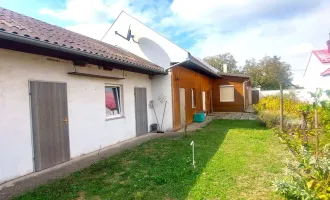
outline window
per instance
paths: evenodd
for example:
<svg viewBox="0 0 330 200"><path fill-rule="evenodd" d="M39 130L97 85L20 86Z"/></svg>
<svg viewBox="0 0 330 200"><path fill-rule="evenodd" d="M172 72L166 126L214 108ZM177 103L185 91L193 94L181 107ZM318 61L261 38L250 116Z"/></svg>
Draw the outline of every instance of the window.
<svg viewBox="0 0 330 200"><path fill-rule="evenodd" d="M196 103L195 89L191 89L192 103L192 108L195 108L196 106L195 101Z"/></svg>
<svg viewBox="0 0 330 200"><path fill-rule="evenodd" d="M119 86L105 86L105 99L106 113L106 117L109 118L120 116L122 115L121 98L121 87Z"/></svg>
<svg viewBox="0 0 330 200"><path fill-rule="evenodd" d="M233 102L235 101L234 94L234 86L232 85L220 85L220 102Z"/></svg>

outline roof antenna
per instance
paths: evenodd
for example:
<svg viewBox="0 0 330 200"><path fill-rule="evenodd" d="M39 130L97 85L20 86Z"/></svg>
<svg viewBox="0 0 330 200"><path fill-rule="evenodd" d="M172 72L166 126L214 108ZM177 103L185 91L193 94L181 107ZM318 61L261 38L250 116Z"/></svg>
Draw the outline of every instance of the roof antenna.
<svg viewBox="0 0 330 200"><path fill-rule="evenodd" d="M116 31L115 32L116 35L118 35L128 41L130 41L131 38L133 40L133 42L138 43L138 42L134 40L134 37L136 36L132 35L131 26L132 25L129 25L129 30L128 28L127 36L126 37L120 34Z"/></svg>

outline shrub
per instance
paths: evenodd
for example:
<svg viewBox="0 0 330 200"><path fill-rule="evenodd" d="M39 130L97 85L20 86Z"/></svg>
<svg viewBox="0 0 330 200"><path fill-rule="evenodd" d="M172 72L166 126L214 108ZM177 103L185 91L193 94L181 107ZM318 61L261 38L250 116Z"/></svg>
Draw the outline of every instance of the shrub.
<svg viewBox="0 0 330 200"><path fill-rule="evenodd" d="M276 187L276 191L285 197L289 199L330 199L330 155L329 150L327 145L322 152L323 156L318 159L313 156L310 151L306 150L307 149L301 146L301 151L296 160L287 162L287 171L286 169L287 177L282 180L277 180L272 184Z"/></svg>
<svg viewBox="0 0 330 200"><path fill-rule="evenodd" d="M279 126L280 124L280 111L274 111L266 110L264 111L260 111L258 114L260 120L265 123L268 128L275 128ZM286 129L291 129L291 127L301 126L300 125L300 123L299 116L295 114L284 113L284 125Z"/></svg>
<svg viewBox="0 0 330 200"><path fill-rule="evenodd" d="M260 99L259 103L254 106L255 109L258 113L266 110L269 111L279 111L280 109L280 95L271 95ZM299 101L295 94L293 93L289 93L291 94L285 94L283 95L284 113L296 114L299 115L299 110L301 105L306 104L306 103Z"/></svg>

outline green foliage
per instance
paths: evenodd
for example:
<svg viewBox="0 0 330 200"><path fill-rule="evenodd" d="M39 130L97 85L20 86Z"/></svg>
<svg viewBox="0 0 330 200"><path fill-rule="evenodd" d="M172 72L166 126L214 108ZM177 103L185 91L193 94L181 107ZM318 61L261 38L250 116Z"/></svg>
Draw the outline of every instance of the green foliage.
<svg viewBox="0 0 330 200"><path fill-rule="evenodd" d="M246 63L242 71L247 74L251 77L251 82L253 87L260 87L264 90L272 90L279 89L281 83L284 89L288 88L292 86L292 79L293 81L291 67L287 62L281 61L281 58L277 56L269 57L271 56L266 56L257 62L256 59L246 60Z"/></svg>
<svg viewBox="0 0 330 200"><path fill-rule="evenodd" d="M277 180L273 183L279 193L284 196L288 199L326 199L330 199L330 155L329 150L327 145L322 152L323 157L317 158L311 154L311 152L302 147L300 152L295 160L287 162L287 171L286 169L287 177L283 180Z"/></svg>
<svg viewBox="0 0 330 200"><path fill-rule="evenodd" d="M260 99L259 103L254 106L254 107L257 112L268 111L274 111L276 112L280 110L280 96L279 94L277 95L271 95ZM294 114L299 115L302 108L308 104L303 102L299 101L294 93L290 93L288 94L284 94L284 101L283 99L284 107L284 113L290 114Z"/></svg>
<svg viewBox="0 0 330 200"><path fill-rule="evenodd" d="M14 199L27 200L105 199L124 200L135 199L239 199L247 199L252 197L256 199L277 199L271 187L271 181L282 174L281 170L284 166L282 159L288 155L285 146L280 144L275 135L271 131L259 126L258 121L244 120L214 120L207 126L186 138L181 138L179 132L176 138L171 137L155 139L140 145L132 149L102 160L85 169L74 173L64 178L39 187ZM192 168L192 153L190 144L193 139L195 143L195 152L196 168ZM79 198L80 194L84 194L84 198Z"/></svg>
<svg viewBox="0 0 330 200"><path fill-rule="evenodd" d="M237 64L237 62L233 56L229 53L223 53L225 54L214 55L216 56L211 56L204 58L205 63L206 62L217 69L221 72L223 72L223 64L227 64L227 67L228 73L235 73L239 72Z"/></svg>

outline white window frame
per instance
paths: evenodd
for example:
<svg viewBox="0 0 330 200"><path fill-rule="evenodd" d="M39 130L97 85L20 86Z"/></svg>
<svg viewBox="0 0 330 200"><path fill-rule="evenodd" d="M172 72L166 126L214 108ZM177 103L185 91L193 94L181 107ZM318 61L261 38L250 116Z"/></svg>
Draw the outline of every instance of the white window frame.
<svg viewBox="0 0 330 200"><path fill-rule="evenodd" d="M234 85L220 85L219 88L220 98L220 102L235 102L235 90ZM228 88L229 87L233 88L233 96L232 99L234 100L221 100L221 88Z"/></svg>
<svg viewBox="0 0 330 200"><path fill-rule="evenodd" d="M191 89L192 101L192 108L196 108L195 95L194 97L195 93L194 89Z"/></svg>
<svg viewBox="0 0 330 200"><path fill-rule="evenodd" d="M122 85L114 84L105 84L104 89L104 96L105 94L105 88L108 87L119 87L120 93L119 99L120 103L119 108L120 108L120 112L119 114L111 115L107 115L107 111L105 110L106 120L108 120L122 118L124 117L124 113L123 98L123 87ZM104 103L106 104L106 100ZM107 108L105 107L106 110Z"/></svg>

